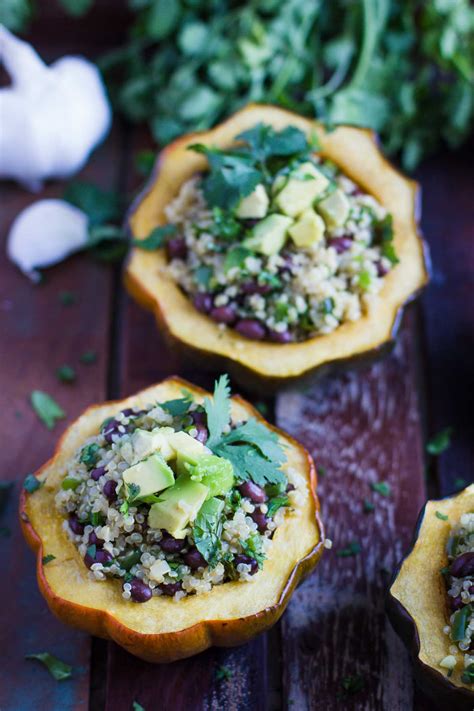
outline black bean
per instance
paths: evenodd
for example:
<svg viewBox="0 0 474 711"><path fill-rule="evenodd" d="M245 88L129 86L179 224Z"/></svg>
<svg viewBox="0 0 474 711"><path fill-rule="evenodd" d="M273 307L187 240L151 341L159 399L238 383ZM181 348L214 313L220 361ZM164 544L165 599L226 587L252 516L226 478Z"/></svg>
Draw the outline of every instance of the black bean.
<svg viewBox="0 0 474 711"><path fill-rule="evenodd" d="M187 247L185 239L182 237L175 237L168 240L166 248L167 254L169 260L176 259L186 259L187 253Z"/></svg>
<svg viewBox="0 0 474 711"><path fill-rule="evenodd" d="M213 300L211 295L206 293L196 293L193 298L193 303L196 309L201 312L206 314L210 312L213 306Z"/></svg>
<svg viewBox="0 0 474 711"><path fill-rule="evenodd" d="M240 564L250 565L251 567L250 571L250 575L254 575L258 570L258 565L257 561L253 558L244 554L239 554L234 557L233 563L236 568Z"/></svg>
<svg viewBox="0 0 474 711"><path fill-rule="evenodd" d="M243 319L239 320L235 326L235 330L245 337L251 340L261 340L265 337L266 331L264 325L260 322L256 320L252 319Z"/></svg>
<svg viewBox="0 0 474 711"><path fill-rule="evenodd" d="M93 469L90 473L90 477L95 481L97 481L104 475L106 470L104 466L103 466Z"/></svg>
<svg viewBox="0 0 474 711"><path fill-rule="evenodd" d="M260 511L256 510L250 514L251 518L257 525L259 532L263 532L266 531L268 525L269 519L265 514Z"/></svg>
<svg viewBox="0 0 474 711"><path fill-rule="evenodd" d="M464 605L461 596L457 596L453 598L450 597L450 606L453 611L455 611L461 609Z"/></svg>
<svg viewBox="0 0 474 711"><path fill-rule="evenodd" d="M89 535L88 541L89 545L95 545L98 547L102 547L105 541L99 538L98 537L94 531L92 531Z"/></svg>
<svg viewBox="0 0 474 711"><path fill-rule="evenodd" d="M205 411L201 411L197 410L199 411L194 411L191 413L191 417L193 421L193 423L206 425L207 423L207 415Z"/></svg>
<svg viewBox="0 0 474 711"><path fill-rule="evenodd" d="M380 260L376 262L377 274L380 278L381 277L385 276L388 272L390 270L386 268L383 264L381 260Z"/></svg>
<svg viewBox="0 0 474 711"><path fill-rule="evenodd" d="M188 566L193 570L197 570L198 568L207 566L207 562L201 554L197 549L198 548L193 547L188 550L183 556L184 563Z"/></svg>
<svg viewBox="0 0 474 711"><path fill-rule="evenodd" d="M83 535L84 531L84 524L80 522L76 514L70 514L68 522L71 530L74 534L79 535Z"/></svg>
<svg viewBox="0 0 474 711"><path fill-rule="evenodd" d="M242 292L248 295L252 295L257 294L264 295L270 292L273 288L268 284L260 284L256 281L249 281L243 283L240 288Z"/></svg>
<svg viewBox="0 0 474 711"><path fill-rule="evenodd" d="M347 236L343 236L339 237L335 237L329 240L329 246L334 247L337 253L340 254L346 251L351 248L353 242L351 237Z"/></svg>
<svg viewBox="0 0 474 711"><path fill-rule="evenodd" d="M117 495L116 490L117 486L117 482L113 480L108 480L104 485L103 489L103 493L110 503L117 499Z"/></svg>
<svg viewBox="0 0 474 711"><path fill-rule="evenodd" d="M213 308L210 313L210 317L215 321L219 323L230 324L234 323L236 319L236 314L234 308L230 305Z"/></svg>
<svg viewBox="0 0 474 711"><path fill-rule="evenodd" d="M264 489L255 483L251 481L246 481L239 486L239 490L242 495L243 496L248 498L255 503L262 503L266 501L268 497Z"/></svg>
<svg viewBox="0 0 474 711"><path fill-rule="evenodd" d="M112 556L108 551L100 550L96 550L93 558L88 552L84 557L84 561L87 567L91 568L94 563L99 563L104 564L112 561Z"/></svg>
<svg viewBox="0 0 474 711"><path fill-rule="evenodd" d="M174 596L176 592L181 591L182 589L182 583L180 581L173 583L162 583L159 587L163 594L169 596Z"/></svg>
<svg viewBox="0 0 474 711"><path fill-rule="evenodd" d="M130 582L131 588L130 590L131 598L134 602L141 603L147 602L151 599L152 595L152 591L150 587L144 582L138 578L133 578Z"/></svg>
<svg viewBox="0 0 474 711"><path fill-rule="evenodd" d="M457 577L465 577L474 573L474 552L466 552L457 557L450 565L449 572L452 576Z"/></svg>
<svg viewBox="0 0 474 711"><path fill-rule="evenodd" d="M293 336L289 330L282 331L268 330L268 336L271 341L278 343L289 343L293 341Z"/></svg>
<svg viewBox="0 0 474 711"><path fill-rule="evenodd" d="M163 536L159 543L162 550L167 553L178 553L185 547L186 541L185 539L177 539L168 533L164 531L162 531Z"/></svg>

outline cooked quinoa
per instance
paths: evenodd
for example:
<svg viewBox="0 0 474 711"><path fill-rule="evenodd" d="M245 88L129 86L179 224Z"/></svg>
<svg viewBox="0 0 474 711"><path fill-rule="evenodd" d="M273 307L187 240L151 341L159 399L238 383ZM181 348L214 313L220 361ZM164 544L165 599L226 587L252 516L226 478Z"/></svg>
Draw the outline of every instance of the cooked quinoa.
<svg viewBox="0 0 474 711"><path fill-rule="evenodd" d="M178 195L165 209L169 232L166 241L168 260L167 270L200 311L206 313L223 328L233 328L246 338L284 343L299 341L334 331L343 323L356 321L368 311L382 288L385 277L397 261L392 242L392 218L378 201L350 179L335 165L311 150L308 143L306 151L281 160L269 159L262 169L265 180L257 185L249 196L230 206L222 205L222 185L213 190L219 167L209 174L196 175L182 185ZM261 240L262 225L273 224L275 216L286 232L282 238L272 232L272 242ZM321 192L308 206L301 196L311 182L322 184ZM292 180L293 191L284 200L281 196ZM328 201L336 201L337 212L328 209Z"/></svg>
<svg viewBox="0 0 474 711"><path fill-rule="evenodd" d="M440 663L442 667L447 669L450 676L456 669L457 663L456 656L461 652L463 656L463 668L460 673L462 681L469 684L474 684L474 513L465 513L451 530L447 547L449 565L444 571L447 590L449 614L449 624L445 626L444 631L449 637L451 642L449 653Z"/></svg>
<svg viewBox="0 0 474 711"><path fill-rule="evenodd" d="M181 399L122 410L104 422L99 431L84 442L64 472L61 488L56 495L56 507L65 516L63 528L78 550L90 572L89 576L98 582L111 578L121 579L123 599L144 603L153 596L168 595L177 601L188 595L210 591L212 587L233 580L249 582L263 565L275 531L291 508L298 507L306 490L304 478L291 468L281 469L284 456L275 434L254 420L226 423L220 435L220 447L227 447L230 459L235 454L234 464L255 447L252 456L258 459L255 470L262 466L266 479L258 484L236 466L224 461L224 469L236 472L227 491L208 492L207 500L188 522L179 537L151 525L153 507L172 486L143 500L139 498L139 486L132 491L126 475L134 465L149 461L150 451L145 458L137 443L147 437L164 434L172 441L171 433L183 433L202 448L203 461L219 465L212 486L221 484L219 467L225 458L216 456L205 444L210 436L217 441L208 422L209 406L225 412L228 393L225 380L221 381L221 398L214 396L214 404L199 405L187 393ZM175 452L162 450L166 465L172 469L177 483L193 477L196 469L191 466L183 473L178 473ZM263 440L273 451L265 458L258 449ZM201 514L210 503L216 513L212 519ZM190 502L179 501L180 514ZM239 432L246 441L239 444Z"/></svg>

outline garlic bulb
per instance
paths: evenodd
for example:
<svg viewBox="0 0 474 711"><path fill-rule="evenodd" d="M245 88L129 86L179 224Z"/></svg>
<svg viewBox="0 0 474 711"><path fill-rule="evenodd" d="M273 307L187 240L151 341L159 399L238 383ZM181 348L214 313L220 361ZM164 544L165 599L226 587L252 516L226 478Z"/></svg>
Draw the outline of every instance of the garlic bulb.
<svg viewBox="0 0 474 711"><path fill-rule="evenodd" d="M48 67L29 44L17 38L0 24L0 59L11 78L11 85L0 88L0 178L12 178L31 190L38 190L46 178L66 178L77 172L86 162L91 151L109 132L111 121L111 111L98 70L92 63L81 57L63 57Z"/></svg>
<svg viewBox="0 0 474 711"><path fill-rule="evenodd" d="M7 241L7 255L25 274L34 280L38 279L40 275L34 269L50 266L61 261L74 252L82 249L86 246L88 239L88 217L83 211L67 202L59 199L45 199L32 204L19 213L12 224Z"/></svg>

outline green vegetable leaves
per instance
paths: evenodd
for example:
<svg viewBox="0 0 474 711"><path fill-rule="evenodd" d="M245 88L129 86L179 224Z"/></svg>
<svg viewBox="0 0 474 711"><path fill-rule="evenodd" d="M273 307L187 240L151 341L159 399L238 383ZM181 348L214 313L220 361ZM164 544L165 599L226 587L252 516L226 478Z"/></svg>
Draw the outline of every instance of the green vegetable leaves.
<svg viewBox="0 0 474 711"><path fill-rule="evenodd" d="M221 546L222 521L223 501L216 498L211 498L204 503L195 519L193 533L196 547L201 554L209 564L210 566L214 566L218 563Z"/></svg>
<svg viewBox="0 0 474 711"><path fill-rule="evenodd" d="M166 224L168 225L159 226L153 229L151 233L146 238L140 239L134 239L132 242L133 246L137 247L146 251L154 251L164 246L168 237L173 236L176 232L176 227L171 224Z"/></svg>
<svg viewBox="0 0 474 711"><path fill-rule="evenodd" d="M85 464L86 468L89 470L93 469L97 463L100 455L99 454L100 446L96 443L93 443L86 445L82 448L81 453L79 459L80 462Z"/></svg>
<svg viewBox="0 0 474 711"><path fill-rule="evenodd" d="M42 483L37 477L32 474L28 474L25 479L23 485L24 489L29 493L32 493L41 487Z"/></svg>
<svg viewBox="0 0 474 711"><path fill-rule="evenodd" d="M41 653L31 654L25 656L26 660L38 660L47 668L53 678L59 681L66 680L71 678L73 668L69 665L63 662L52 654L45 652Z"/></svg>
<svg viewBox="0 0 474 711"><path fill-rule="evenodd" d="M427 443L426 448L427 452L436 457L448 449L451 443L451 438L453 431L453 427L448 427L437 434Z"/></svg>
<svg viewBox="0 0 474 711"><path fill-rule="evenodd" d="M160 407L167 412L173 417L177 417L185 415L188 411L190 406L192 403L192 399L189 395L184 397L164 402L159 404Z"/></svg>
<svg viewBox="0 0 474 711"><path fill-rule="evenodd" d="M43 391L36 390L31 393L31 404L38 417L45 425L49 430L53 429L57 420L65 418L66 414L62 409L53 399L53 398Z"/></svg>
<svg viewBox="0 0 474 711"><path fill-rule="evenodd" d="M375 482L371 483L371 486L372 490L386 497L390 496L391 490L391 488L388 482L382 481L378 482Z"/></svg>
<svg viewBox="0 0 474 711"><path fill-rule="evenodd" d="M207 445L211 450L218 443L224 430L228 425L230 421L230 388L228 374L223 374L216 383L212 400L207 397L204 402L204 408L206 412L209 435Z"/></svg>
<svg viewBox="0 0 474 711"><path fill-rule="evenodd" d="M56 559L56 556L55 556L51 554L47 554L49 555L45 555L42 559L42 564L45 565L46 565Z"/></svg>

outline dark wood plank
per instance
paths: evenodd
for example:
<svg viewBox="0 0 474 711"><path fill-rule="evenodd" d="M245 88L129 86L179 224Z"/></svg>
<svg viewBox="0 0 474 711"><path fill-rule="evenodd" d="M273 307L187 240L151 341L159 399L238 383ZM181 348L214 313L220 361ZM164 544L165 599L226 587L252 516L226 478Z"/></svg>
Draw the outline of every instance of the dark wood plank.
<svg viewBox="0 0 474 711"><path fill-rule="evenodd" d="M429 387L429 405L428 410L430 435L449 426L453 427L452 446L438 459L437 466L441 494L446 495L456 489L455 481L462 478L468 483L474 479L474 436L472 410L474 387L473 353L474 347L474 181L472 169L472 144L462 151L427 162L419 173L424 190L424 211L423 228L432 250L433 278L423 299L423 304L427 343L427 372Z"/></svg>
<svg viewBox="0 0 474 711"><path fill-rule="evenodd" d="M1 643L4 654L2 660L2 676L5 681L0 688L0 707L6 711L20 711L34 708L55 709L88 709L90 638L62 625L51 616L37 590L33 556L26 548L17 523L16 504L24 476L42 464L52 453L54 445L64 428L88 405L105 397L106 391L109 332L109 315L111 307L112 272L85 256L77 256L48 271L45 284L35 287L7 261L3 246L10 223L19 210L38 198L12 185L5 185L1 191L0 233L2 242L0 261L0 331L2 411L1 424L4 445L0 453L0 478L16 481L6 524L12 529L12 537L1 541L2 569L9 586L3 586L2 605ZM110 188L116 180L120 137L116 133L94 156L83 176ZM67 419L60 422L51 433L40 423L29 404L30 392L39 388L51 394L67 412ZM23 660L26 653L50 651L74 666L74 678L66 683L57 684L39 664ZM77 370L77 382L71 385L59 384L54 371L65 362ZM59 295L63 290L77 293L77 302L68 308L60 303ZM46 186L40 197L61 196L64 186L57 183ZM80 355L88 349L98 353L97 363L91 365L80 364Z"/></svg>
<svg viewBox="0 0 474 711"><path fill-rule="evenodd" d="M415 365L413 308L394 352L389 358L365 370L325 379L304 393L294 391L277 398L277 423L300 439L311 451L318 466L327 473L320 479L319 490L327 533L334 543L333 550L325 554L319 568L297 591L283 619L282 630L282 648L284 679L284 704L302 711L335 708L351 709L405 711L413 706L412 676L407 655L384 617L384 592L388 578L411 538L413 525L424 498L423 462ZM365 690L353 696L341 696L341 679L359 673L365 680ZM362 552L354 557L338 557L337 552L354 540L360 542ZM370 484L382 480L391 485L391 496L384 497L371 491ZM366 497L377 505L373 513L364 513L363 502Z"/></svg>

